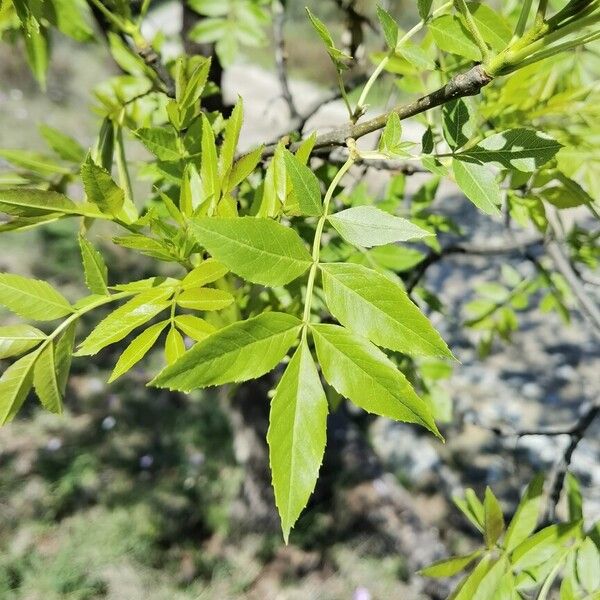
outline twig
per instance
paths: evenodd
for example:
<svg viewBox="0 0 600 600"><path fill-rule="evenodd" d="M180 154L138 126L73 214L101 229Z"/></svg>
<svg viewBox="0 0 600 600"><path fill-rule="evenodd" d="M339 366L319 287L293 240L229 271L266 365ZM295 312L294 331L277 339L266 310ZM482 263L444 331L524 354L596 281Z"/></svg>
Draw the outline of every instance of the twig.
<svg viewBox="0 0 600 600"><path fill-rule="evenodd" d="M583 413L575 425L567 432L570 437L570 442L560 459L555 466L555 473L549 496L548 505L545 517L545 522L554 522L556 519L556 511L564 485L565 478L571 463L573 454L584 437L589 428L600 413L600 402L596 401L589 406Z"/></svg>
<svg viewBox="0 0 600 600"><path fill-rule="evenodd" d="M414 270L412 276L406 285L406 290L410 294L419 283L429 268L449 255L495 256L523 252L523 250L543 243L543 238L537 236L519 240L512 240L500 245L487 245L483 246L464 243L458 243L450 245L444 248L439 252L431 252Z"/></svg>
<svg viewBox="0 0 600 600"><path fill-rule="evenodd" d="M175 83L168 70L162 61L158 53L153 49L151 45L146 43L145 45L137 46L136 45L135 50L139 56L143 59L145 63L156 75L162 84L166 95L172 98L175 98Z"/></svg>
<svg viewBox="0 0 600 600"><path fill-rule="evenodd" d="M437 90L410 103L399 105L377 117L362 123L354 124L349 124L317 137L314 148L343 146L348 138L357 139L385 127L389 117L393 113L398 114L401 119L405 119L442 105L451 100L462 97L477 95L481 89L490 83L493 78L487 74L481 65L477 65L464 73L455 76L445 85ZM271 156L275 150L276 145L265 146L263 157ZM300 143L292 144L291 150L296 150Z"/></svg>
<svg viewBox="0 0 600 600"><path fill-rule="evenodd" d="M289 85L287 65L288 58L284 33L285 15L287 0L274 0L272 5L274 50L274 54L277 74L280 84L283 97L288 107L292 119L299 119L300 115L295 104Z"/></svg>

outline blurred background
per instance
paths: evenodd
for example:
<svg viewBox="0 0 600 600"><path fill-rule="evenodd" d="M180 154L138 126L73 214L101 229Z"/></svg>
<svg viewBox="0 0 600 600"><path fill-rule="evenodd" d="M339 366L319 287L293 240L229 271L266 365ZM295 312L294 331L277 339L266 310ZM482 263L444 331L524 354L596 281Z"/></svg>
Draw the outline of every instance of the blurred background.
<svg viewBox="0 0 600 600"><path fill-rule="evenodd" d="M452 504L451 498L470 486L480 492L490 484L509 512L532 473L549 469L568 438L498 436L484 425L500 423L515 429L572 423L583 404L600 396L600 349L576 313L568 326L555 315L524 311L512 343L495 346L484 361L477 356L478 335L460 326L476 286L500 280L505 260L491 257L464 259L458 256L428 270L427 285L447 303L446 314L432 317L461 363L454 368L434 366L430 378L440 380L435 400L445 407L445 446L411 426L368 418L361 424L379 458L374 466L357 440L346 440L342 465L329 461L324 468L324 480L285 548L278 530L274 504L259 498L254 512L246 496L253 491L253 442L239 427L226 402L215 390L183 396L144 387L163 359L154 355L112 387L105 384L119 350L104 352L93 360L75 360L63 417L49 415L30 401L15 422L0 430L0 598L8 600L82 600L295 599L360 600L445 597L414 574L414 563L469 551L478 539ZM100 40L84 46L57 35L53 39L53 56L45 94L32 79L21 46L0 45L0 147L46 151L37 127L43 122L73 136L86 148L92 145L100 124L90 109L96 84L119 72ZM28 232L0 236L0 270L51 280L72 299L85 295L74 223L66 221ZM245 49L225 72L225 98L243 97L247 113L242 147L272 138L288 119L275 72L270 39L263 46ZM293 0L286 28L292 89L299 107L306 107L330 89L335 78L327 56L304 16L304 3ZM588 521L600 519L599 422L578 447L571 466L583 485ZM156 275L156 265L111 244L109 231L93 231L116 282ZM438 194L436 209L468 225L476 240L492 239L498 228L465 203L456 189L445 184ZM146 26L169 33L178 33L182 17L179 2L155 2ZM343 30L342 14L333 2L306 2L338 34ZM389 77L376 89L373 111L378 111L401 94ZM345 118L343 106L334 102L317 115L311 126L340 124ZM356 193L389 194L386 175L374 174L364 180ZM390 2L402 26L416 22L415 2ZM407 193L414 193L427 180L419 175L407 181ZM145 159L142 147L130 141L130 156ZM358 2L361 12L373 15L374 2ZM149 191L143 180L136 178L136 193L141 196ZM515 262L513 268L525 274L531 265ZM2 312L3 325L12 318Z"/></svg>

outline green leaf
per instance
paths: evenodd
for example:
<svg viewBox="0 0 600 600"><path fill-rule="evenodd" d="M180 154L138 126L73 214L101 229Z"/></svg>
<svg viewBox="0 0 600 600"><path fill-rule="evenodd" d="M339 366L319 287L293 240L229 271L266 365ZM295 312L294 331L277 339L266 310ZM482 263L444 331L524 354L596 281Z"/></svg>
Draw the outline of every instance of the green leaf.
<svg viewBox="0 0 600 600"><path fill-rule="evenodd" d="M142 359L154 345L162 332L169 323L169 321L165 320L146 329L134 339L128 347L122 353L117 362L108 382L111 383L126 373Z"/></svg>
<svg viewBox="0 0 600 600"><path fill-rule="evenodd" d="M188 392L192 389L243 381L257 378L271 371L284 357L297 338L301 327L301 322L295 317L282 313L273 312L262 314L256 317L235 323L219 330L187 351L175 364L168 367L151 382L153 386Z"/></svg>
<svg viewBox="0 0 600 600"><path fill-rule="evenodd" d="M173 261L174 258L169 251L161 241L141 235L134 234L127 236L113 238L113 242L120 246L131 249L151 257L168 262Z"/></svg>
<svg viewBox="0 0 600 600"><path fill-rule="evenodd" d="M188 35L190 39L198 43L211 43L219 41L227 33L228 23L227 19L221 18L207 18L199 21L191 30Z"/></svg>
<svg viewBox="0 0 600 600"><path fill-rule="evenodd" d="M440 336L420 310L410 299L404 290L385 276L373 270L357 264L331 263L321 265L326 302L333 316L345 327L381 346L410 355L452 358L452 354Z"/></svg>
<svg viewBox="0 0 600 600"><path fill-rule="evenodd" d="M467 198L481 210L490 215L499 215L500 213L498 206L502 203L502 192L495 175L494 172L484 165L473 163L468 163L461 160L452 160L454 176L457 184Z"/></svg>
<svg viewBox="0 0 600 600"><path fill-rule="evenodd" d="M321 216L323 209L319 181L310 168L306 166L294 155L287 150L284 150L284 157L286 170L291 180L292 186L292 193L299 208L301 214L309 216Z"/></svg>
<svg viewBox="0 0 600 600"><path fill-rule="evenodd" d="M202 341L217 330L215 327L206 321L194 315L179 315L175 317L175 322L178 328L187 336L196 341Z"/></svg>
<svg viewBox="0 0 600 600"><path fill-rule="evenodd" d="M50 148L59 156L65 160L79 164L85 159L85 150L76 140L60 131L46 124L40 124L39 129L42 136Z"/></svg>
<svg viewBox="0 0 600 600"><path fill-rule="evenodd" d="M396 22L392 16L378 4L377 9L377 16L383 30L386 42L390 50L394 50L398 43L399 30Z"/></svg>
<svg viewBox="0 0 600 600"><path fill-rule="evenodd" d="M474 2L469 2L467 5L474 19L475 23L485 42L489 44L493 50L499 52L505 49L510 42L513 34L510 25L504 17L484 3Z"/></svg>
<svg viewBox="0 0 600 600"><path fill-rule="evenodd" d="M318 18L312 14L310 10L306 7L306 11L313 27L325 44L329 55L338 71L341 71L348 67L346 63L352 60L352 57L335 47L335 43L329 31L324 23Z"/></svg>
<svg viewBox="0 0 600 600"><path fill-rule="evenodd" d="M61 395L64 395L68 381L72 360L74 348L76 328L77 328L77 321L73 321L66 329L55 344L54 357L56 376L59 390Z"/></svg>
<svg viewBox="0 0 600 600"><path fill-rule="evenodd" d="M177 134L172 128L160 127L154 127L150 128L141 128L134 132L136 136L152 154L162 161L179 161L182 157L177 144Z"/></svg>
<svg viewBox="0 0 600 600"><path fill-rule="evenodd" d="M260 284L274 286L284 285L304 274L313 262L301 239L295 231L272 220L249 217L239 218L201 218L190 223L190 230L198 242L206 248L212 256L223 263L234 273L249 281Z"/></svg>
<svg viewBox="0 0 600 600"><path fill-rule="evenodd" d="M21 324L23 325L13 325L0 327L0 359L3 359L20 355L38 346L46 336L43 332L36 328L29 325Z"/></svg>
<svg viewBox="0 0 600 600"><path fill-rule="evenodd" d="M255 169L261 159L263 150L263 146L261 146L244 155L237 160L233 166L229 176L226 188L224 188L225 191L230 192L246 179Z"/></svg>
<svg viewBox="0 0 600 600"><path fill-rule="evenodd" d="M543 497L543 492L544 478L542 474L538 474L530 483L527 487L508 527L504 542L504 547L507 552L511 552L517 546L531 535L535 530L539 516Z"/></svg>
<svg viewBox="0 0 600 600"><path fill-rule="evenodd" d="M600 591L600 554L592 539L588 537L583 542L577 553L576 569L577 573L577 577L580 583L586 592L591 595Z"/></svg>
<svg viewBox="0 0 600 600"><path fill-rule="evenodd" d="M34 388L39 398L41 403L45 409L56 414L62 414L63 410L62 403L62 395L56 373L54 344L49 342L41 351L35 363L33 377Z"/></svg>
<svg viewBox="0 0 600 600"><path fill-rule="evenodd" d="M483 580L490 571L494 564L494 562L487 554L477 565L473 571L462 580L451 596L449 600L472 600L480 585Z"/></svg>
<svg viewBox="0 0 600 600"><path fill-rule="evenodd" d="M424 238L432 235L431 233L414 225L408 220L394 216L373 206L356 206L334 214L328 217L329 222L347 242L360 247L373 247L398 242Z"/></svg>
<svg viewBox="0 0 600 600"><path fill-rule="evenodd" d="M467 596L462 596L467 600L491 600L500 587L502 580L506 573L510 571L510 565L508 559L502 555L489 570L480 581L477 586L474 594Z"/></svg>
<svg viewBox="0 0 600 600"><path fill-rule="evenodd" d="M209 283L212 283L224 277L229 271L227 267L215 259L209 258L201 263L200 265L187 274L181 282L181 285L184 290L186 289L203 286Z"/></svg>
<svg viewBox="0 0 600 600"><path fill-rule="evenodd" d="M185 344L182 336L175 327L171 327L167 335L165 347L165 356L167 364L171 365L177 361L184 354L186 350Z"/></svg>
<svg viewBox="0 0 600 600"><path fill-rule="evenodd" d="M80 234L79 241L83 264L86 284L91 293L101 295L108 295L107 279L108 275L107 268L102 256L84 236Z"/></svg>
<svg viewBox="0 0 600 600"><path fill-rule="evenodd" d="M201 176L203 191L203 201L212 200L214 207L220 198L221 186L221 182L219 174L217 154L214 135L212 127L207 117L203 113L202 118L202 132L201 145L202 151L200 176Z"/></svg>
<svg viewBox="0 0 600 600"><path fill-rule="evenodd" d="M421 71L430 71L436 69L436 63L420 46L404 41L396 50L396 55L399 56Z"/></svg>
<svg viewBox="0 0 600 600"><path fill-rule="evenodd" d="M211 64L211 59L202 57L203 58L199 65L194 70L188 80L179 102L179 108L183 111L197 103L203 92L207 83Z"/></svg>
<svg viewBox="0 0 600 600"><path fill-rule="evenodd" d="M564 523L551 525L530 536L515 548L511 556L511 562L514 568L525 570L539 565L543 563L564 547L565 543L570 541L577 532L580 527L580 522L574 522L572 523Z"/></svg>
<svg viewBox="0 0 600 600"><path fill-rule="evenodd" d="M177 302L182 308L201 311L216 311L221 310L229 306L234 302L234 298L230 293L223 290L212 288L194 288L183 292L177 297Z"/></svg>
<svg viewBox="0 0 600 600"><path fill-rule="evenodd" d="M500 504L490 488L486 487L484 502L484 536L486 544L490 549L494 547L504 530L504 516Z"/></svg>
<svg viewBox="0 0 600 600"><path fill-rule="evenodd" d="M568 472L565 477L565 489L567 497L569 521L578 521L583 519L583 503L580 485L576 477L570 472Z"/></svg>
<svg viewBox="0 0 600 600"><path fill-rule="evenodd" d="M48 321L60 318L74 312L68 301L47 282L27 278L12 274L0 273L0 305L25 318L41 321Z"/></svg>
<svg viewBox="0 0 600 600"><path fill-rule="evenodd" d="M124 191L115 183L108 171L96 164L89 157L81 168L81 176L86 194L89 201L97 206L103 213L117 217L121 211L123 207L125 199Z"/></svg>
<svg viewBox="0 0 600 600"><path fill-rule="evenodd" d="M486 163L490 162L497 164L502 168L527 172L532 172L539 168L552 159L563 146L546 133L524 128L518 128L491 135L474 146L455 155L459 159Z"/></svg>
<svg viewBox="0 0 600 600"><path fill-rule="evenodd" d="M48 215L52 213L59 213L67 215L80 215L94 217L101 215L95 207L90 205L78 205L62 194L56 192L34 189L21 188L17 189L0 189L0 212L19 217L32 217Z"/></svg>
<svg viewBox="0 0 600 600"><path fill-rule="evenodd" d="M429 16L433 2L433 0L417 0L417 3L419 15L422 20L426 20Z"/></svg>
<svg viewBox="0 0 600 600"><path fill-rule="evenodd" d="M49 61L49 44L48 33L45 27L39 26L27 25L23 29L27 60L33 74L43 90L46 88L46 77Z"/></svg>
<svg viewBox="0 0 600 600"><path fill-rule="evenodd" d="M219 165L219 171L224 188L225 186L225 180L230 174L233 164L243 122L243 102L241 97L238 97L238 100L226 124L223 139L223 143L220 150Z"/></svg>
<svg viewBox="0 0 600 600"><path fill-rule="evenodd" d="M475 123L470 111L467 102L461 98L446 103L442 108L443 122L443 134L448 144L452 149L456 149L465 145L475 134Z"/></svg>
<svg viewBox="0 0 600 600"><path fill-rule="evenodd" d="M478 531L483 532L484 528L484 509L483 505L479 500L473 490L469 488L465 492L465 498L454 497L453 502L469 520L475 527Z"/></svg>
<svg viewBox="0 0 600 600"><path fill-rule="evenodd" d="M306 340L303 340L290 361L277 387L271 406L267 437L275 498L281 521L284 538L287 544L290 532L306 504L315 487L325 450L328 402Z"/></svg>
<svg viewBox="0 0 600 600"><path fill-rule="evenodd" d="M102 348L119 341L125 337L136 328L142 325L170 306L170 303L165 301L174 293L172 289L159 288L141 293L111 313L99 323L86 339L82 342L76 355L81 356L96 355Z"/></svg>
<svg viewBox="0 0 600 600"><path fill-rule="evenodd" d="M398 114L394 112L392 112L382 133L379 145L379 151L387 154L391 156L395 156L404 154L401 144L402 132L402 127L400 118Z"/></svg>
<svg viewBox="0 0 600 600"><path fill-rule="evenodd" d="M465 569L476 559L483 553L479 550L467 555L453 557L441 560L419 571L419 574L423 576L435 578L441 578L452 577Z"/></svg>
<svg viewBox="0 0 600 600"><path fill-rule="evenodd" d="M60 174L65 175L70 174L70 169L64 166L59 164L53 160L34 152L22 150L0 149L0 157L12 164L25 169L38 173L46 175Z"/></svg>
<svg viewBox="0 0 600 600"><path fill-rule="evenodd" d="M481 52L467 30L462 24L459 18L452 15L444 15L435 19L429 23L429 29L433 37L436 44L441 50L461 56L474 61L481 61Z"/></svg>
<svg viewBox="0 0 600 600"><path fill-rule="evenodd" d="M388 358L385 354L367 340L354 334L340 326L324 324L311 326L319 362L326 380L342 395L368 412L400 421L415 423L419 424L441 437L433 419L430 406L417 395L405 377Z"/></svg>
<svg viewBox="0 0 600 600"><path fill-rule="evenodd" d="M315 145L317 137L316 132L313 132L311 135L300 142L295 154L296 158L304 165L307 165L308 162Z"/></svg>
<svg viewBox="0 0 600 600"><path fill-rule="evenodd" d="M61 32L75 40L81 42L89 41L93 39L94 32L90 26L91 14L88 6L86 0L51 0L52 9L51 14L45 13L50 22Z"/></svg>
<svg viewBox="0 0 600 600"><path fill-rule="evenodd" d="M12 420L19 410L31 389L33 381L33 370L35 362L40 352L34 351L15 362L6 369L0 379L0 425L3 425Z"/></svg>

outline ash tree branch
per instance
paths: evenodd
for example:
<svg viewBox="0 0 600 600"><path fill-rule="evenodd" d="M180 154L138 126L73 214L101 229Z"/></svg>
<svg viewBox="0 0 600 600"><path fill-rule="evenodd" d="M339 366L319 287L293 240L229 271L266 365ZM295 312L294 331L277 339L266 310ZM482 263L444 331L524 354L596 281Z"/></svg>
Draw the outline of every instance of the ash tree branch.
<svg viewBox="0 0 600 600"><path fill-rule="evenodd" d="M482 88L489 84L494 78L487 74L482 65L476 65L467 71L455 76L446 84L437 90L410 103L398 105L389 111L362 123L354 124L350 123L344 126L318 136L315 143L315 148L344 146L348 138L357 139L384 128L391 114L396 112L401 120L417 115L461 97L472 96L479 94ZM268 145L263 152L263 157L272 156L276 145ZM290 149L294 151L298 148L299 142L292 145Z"/></svg>

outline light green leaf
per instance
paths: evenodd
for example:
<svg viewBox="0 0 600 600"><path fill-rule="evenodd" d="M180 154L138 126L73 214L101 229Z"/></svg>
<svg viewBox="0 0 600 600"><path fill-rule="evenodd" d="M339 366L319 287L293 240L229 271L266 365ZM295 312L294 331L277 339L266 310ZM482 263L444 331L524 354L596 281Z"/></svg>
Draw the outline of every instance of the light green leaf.
<svg viewBox="0 0 600 600"><path fill-rule="evenodd" d="M467 198L481 210L490 215L498 215L500 212L498 207L502 201L502 192L496 178L496 175L487 166L479 164L463 162L462 160L452 160L454 176L457 184Z"/></svg>
<svg viewBox="0 0 600 600"><path fill-rule="evenodd" d="M378 4L377 9L377 15L380 23L383 30L386 42L390 50L394 50L397 46L399 33L398 25L392 16Z"/></svg>
<svg viewBox="0 0 600 600"><path fill-rule="evenodd" d="M228 292L219 289L202 287L204 288L199 288L189 289L178 296L177 302L182 308L201 311L216 311L221 310L232 304L234 300L233 296Z"/></svg>
<svg viewBox="0 0 600 600"><path fill-rule="evenodd" d="M31 389L33 381L33 370L35 362L39 355L39 351L34 351L15 362L6 369L0 378L0 425L3 425L12 420L19 410Z"/></svg>
<svg viewBox="0 0 600 600"><path fill-rule="evenodd" d="M107 279L108 275L107 267L102 256L84 236L80 234L79 241L86 284L91 293L101 295L108 295Z"/></svg>
<svg viewBox="0 0 600 600"><path fill-rule="evenodd" d="M50 148L59 156L65 160L79 164L85 159L85 150L75 139L52 127L45 124L40 124L39 129L42 136Z"/></svg>
<svg viewBox="0 0 600 600"><path fill-rule="evenodd" d="M492 49L498 52L504 50L511 40L513 32L510 25L504 17L484 3L476 2L469 2L467 5L473 17L478 29L486 43L490 45Z"/></svg>
<svg viewBox="0 0 600 600"><path fill-rule="evenodd" d="M317 136L316 132L313 132L311 135L300 142L295 154L296 157L303 165L307 165L311 154L314 148L316 142Z"/></svg>
<svg viewBox="0 0 600 600"><path fill-rule="evenodd" d="M223 263L233 272L249 281L265 285L276 286L284 285L304 274L313 262L301 239L295 231L272 220L249 217L239 218L202 218L190 223L190 230L198 242L206 248L212 256Z"/></svg>
<svg viewBox="0 0 600 600"><path fill-rule="evenodd" d="M188 392L192 389L243 381L257 378L271 371L284 357L297 338L301 327L301 321L290 315L275 312L265 313L253 318L235 323L219 330L187 351L175 364L168 367L153 380L150 384L163 388Z"/></svg>
<svg viewBox="0 0 600 600"><path fill-rule="evenodd" d="M436 67L435 61L419 46L406 41L396 48L396 54L408 62L413 66L422 71L430 71L435 69Z"/></svg>
<svg viewBox="0 0 600 600"><path fill-rule="evenodd" d="M36 328L29 325L22 324L20 325L11 325L0 328L0 359L3 359L20 355L36 347L46 336L43 332Z"/></svg>
<svg viewBox="0 0 600 600"><path fill-rule="evenodd" d="M473 571L463 579L448 600L472 600L482 581L489 572L495 563L487 554L477 565Z"/></svg>
<svg viewBox="0 0 600 600"><path fill-rule="evenodd" d="M462 24L458 17L451 15L444 15L435 19L429 23L429 29L437 46L443 51L452 53L474 61L481 61L481 52L467 30Z"/></svg>
<svg viewBox="0 0 600 600"><path fill-rule="evenodd" d="M243 102L241 97L238 97L238 100L226 124L224 133L223 142L220 150L219 163L219 171L223 187L225 187L225 180L229 175L233 166L236 151L243 122Z"/></svg>
<svg viewBox="0 0 600 600"><path fill-rule="evenodd" d="M452 354L440 336L420 310L410 299L404 290L385 276L373 270L357 264L331 263L321 265L326 302L333 316L345 327L381 346L411 355L453 358Z"/></svg>
<svg viewBox="0 0 600 600"><path fill-rule="evenodd" d="M476 145L455 155L455 157L464 160L473 160L477 162L494 163L505 169L511 169L526 172L532 172L546 163L554 157L560 149L562 145L545 133L526 128L518 128L491 135Z"/></svg>
<svg viewBox="0 0 600 600"><path fill-rule="evenodd" d="M39 26L27 25L23 30L23 38L25 43L27 60L33 74L43 90L46 88L46 77L49 61L49 44L48 33L45 27ZM33 16L28 21L34 21Z"/></svg>
<svg viewBox="0 0 600 600"><path fill-rule="evenodd" d="M379 246L396 242L420 239L431 236L432 234L402 218L394 216L373 206L356 206L331 215L328 220L343 238L350 243L357 246L368 247Z"/></svg>
<svg viewBox="0 0 600 600"><path fill-rule="evenodd" d="M76 328L77 328L77 321L73 321L66 329L55 344L54 355L54 359L58 388L61 395L64 395L68 381L72 360L74 348Z"/></svg>
<svg viewBox="0 0 600 600"><path fill-rule="evenodd" d="M325 24L318 18L312 14L310 10L306 7L306 11L313 27L325 44L329 55L339 72L347 67L347 62L351 61L352 57L343 52L337 48L331 35Z"/></svg>
<svg viewBox="0 0 600 600"><path fill-rule="evenodd" d="M179 315L175 317L175 322L179 330L192 339L196 341L202 341L217 330L215 327L206 321L194 315Z"/></svg>
<svg viewBox="0 0 600 600"><path fill-rule="evenodd" d="M165 356L167 364L171 365L177 361L184 354L186 350L185 344L182 336L175 327L171 327L167 335L165 347Z"/></svg>
<svg viewBox="0 0 600 600"><path fill-rule="evenodd" d="M191 74L179 101L179 108L183 111L197 103L200 98L208 80L211 63L211 57L207 58L204 58Z"/></svg>
<svg viewBox="0 0 600 600"><path fill-rule="evenodd" d="M0 149L0 157L12 164L31 171L47 175L57 174L70 175L70 169L62 165L47 157L31 151L6 149Z"/></svg>
<svg viewBox="0 0 600 600"><path fill-rule="evenodd" d="M276 502L280 516L284 539L287 544L290 531L300 515L315 487L325 448L328 402L307 343L303 340L290 361L277 387L271 406L267 439L269 446L270 463Z"/></svg>
<svg viewBox="0 0 600 600"><path fill-rule="evenodd" d="M220 196L221 188L221 182L219 174L217 154L214 135L212 127L207 117L203 114L202 117L202 135L201 142L202 152L200 173L203 191L203 200L211 200L215 207Z"/></svg>
<svg viewBox="0 0 600 600"><path fill-rule="evenodd" d="M473 490L469 488L470 489L465 490L465 498L453 497L453 502L469 520L475 527L478 531L483 532L484 528L484 509L483 505L479 500Z"/></svg>
<svg viewBox="0 0 600 600"><path fill-rule="evenodd" d="M48 321L60 318L74 312L68 301L47 282L27 278L12 274L0 273L0 305L4 306L13 312L25 318L42 321Z"/></svg>
<svg viewBox="0 0 600 600"><path fill-rule="evenodd" d="M467 600L488 600L492 599L499 588L506 573L510 571L510 565L508 559L502 555L493 565L480 581L477 586L474 594L467 596L462 596Z"/></svg>
<svg viewBox="0 0 600 600"><path fill-rule="evenodd" d="M20 188L18 189L0 189L0 212L19 217L32 217L48 215L52 213L59 213L67 215L81 215L93 217L101 216L95 205L78 205L62 194L56 192L34 189Z"/></svg>
<svg viewBox="0 0 600 600"><path fill-rule="evenodd" d="M576 592L577 585L576 584L573 576L568 576L563 578L560 589L560 600L580 600L580 598Z"/></svg>
<svg viewBox="0 0 600 600"><path fill-rule="evenodd" d="M186 289L203 286L209 283L212 283L224 277L229 271L227 267L215 259L209 258L203 262L185 276L181 283L182 289Z"/></svg>
<svg viewBox="0 0 600 600"><path fill-rule="evenodd" d="M497 499L490 488L487 486L484 499L484 536L486 544L490 549L494 547L504 530L504 519L501 507Z"/></svg>
<svg viewBox="0 0 600 600"><path fill-rule="evenodd" d="M540 565L546 561L556 553L568 542L574 537L580 527L580 522L574 522L572 523L564 523L551 525L530 536L515 548L511 556L511 562L514 568L518 568L524 570Z"/></svg>
<svg viewBox="0 0 600 600"><path fill-rule="evenodd" d="M76 355L81 356L95 355L103 348L122 339L135 329L145 323L170 306L170 302L165 301L174 293L172 289L159 288L141 293L111 313L99 323L86 339L82 342Z"/></svg>
<svg viewBox="0 0 600 600"><path fill-rule="evenodd" d="M162 242L156 239L147 237L143 235L133 234L132 235L120 237L114 237L113 242L120 246L131 249L151 257L168 262L175 260L168 250Z"/></svg>
<svg viewBox="0 0 600 600"><path fill-rule="evenodd" d="M151 128L141 128L134 132L136 136L152 154L162 161L179 161L182 157L177 144L177 135L174 129L163 127L153 127Z"/></svg>
<svg viewBox="0 0 600 600"><path fill-rule="evenodd" d="M261 146L244 155L237 160L233 166L227 182L226 191L229 192L235 188L249 176L254 170L262 158L263 146Z"/></svg>
<svg viewBox="0 0 600 600"><path fill-rule="evenodd" d="M577 577L580 583L586 592L591 595L600 591L600 553L591 538L587 537L583 542L577 553L577 560L576 565Z"/></svg>
<svg viewBox="0 0 600 600"><path fill-rule="evenodd" d="M212 43L220 40L227 32L228 23L227 19L221 18L207 18L199 21L191 30L188 35L190 39L198 43Z"/></svg>
<svg viewBox="0 0 600 600"><path fill-rule="evenodd" d="M543 490L544 478L542 474L538 474L527 487L508 527L504 542L504 547L507 552L511 552L517 546L531 535L535 529L539 517L543 495Z"/></svg>
<svg viewBox="0 0 600 600"><path fill-rule="evenodd" d="M97 206L103 213L117 217L122 210L125 199L124 191L115 183L108 171L96 164L89 157L81 168L81 177L88 200Z"/></svg>
<svg viewBox="0 0 600 600"><path fill-rule="evenodd" d="M108 383L112 383L136 365L149 351L153 347L161 333L170 322L165 320L146 329L134 339L121 355L116 364Z"/></svg>
<svg viewBox="0 0 600 600"><path fill-rule="evenodd" d="M419 574L426 577L441 578L452 577L465 569L477 558L482 554L481 549L470 554L461 556L457 556L441 560L419 571Z"/></svg>
<svg viewBox="0 0 600 600"><path fill-rule="evenodd" d="M53 343L48 343L40 352L34 367L33 380L35 391L39 398L41 403L47 410L56 414L62 414L63 410L62 403L62 396L56 374L55 355L54 347Z"/></svg>
<svg viewBox="0 0 600 600"><path fill-rule="evenodd" d="M284 150L284 157L286 170L291 180L292 186L292 193L299 208L301 214L309 216L321 216L323 209L319 181L310 168L306 166L294 155L287 150Z"/></svg>
<svg viewBox="0 0 600 600"><path fill-rule="evenodd" d="M319 362L326 380L342 395L368 412L400 421L420 424L441 437L433 419L430 406L417 395L405 377L383 352L364 338L358 336L340 326L325 324L311 326Z"/></svg>
<svg viewBox="0 0 600 600"><path fill-rule="evenodd" d="M570 472L568 472L565 477L565 489L567 497L569 521L578 521L583 519L583 503L580 485L576 477Z"/></svg>
<svg viewBox="0 0 600 600"><path fill-rule="evenodd" d="M391 156L401 155L403 153L401 145L402 131L402 127L399 115L394 112L392 112L382 133L379 145L379 151L387 154Z"/></svg>

